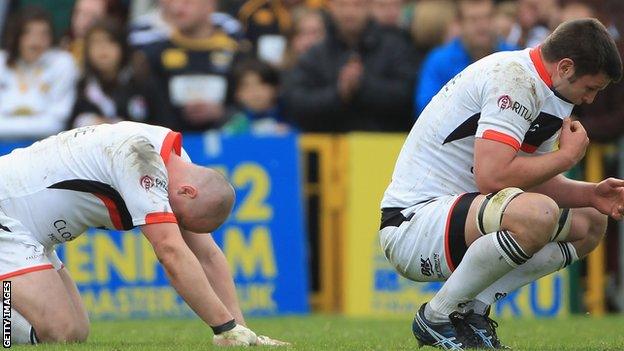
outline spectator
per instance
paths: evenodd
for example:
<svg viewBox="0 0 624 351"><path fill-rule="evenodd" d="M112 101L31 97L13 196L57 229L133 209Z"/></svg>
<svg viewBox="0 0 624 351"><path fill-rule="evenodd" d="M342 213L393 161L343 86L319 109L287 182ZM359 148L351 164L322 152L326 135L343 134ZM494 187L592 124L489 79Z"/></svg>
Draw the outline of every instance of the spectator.
<svg viewBox="0 0 624 351"><path fill-rule="evenodd" d="M416 59L412 44L406 38L395 31L384 30L368 19L367 0L329 0L330 22L325 40L308 51L288 75L285 84L284 92L289 114L293 116L300 127L305 131L326 132L344 132L356 130L379 131L390 131L405 130L410 124L411 103L410 98L416 70Z"/></svg>
<svg viewBox="0 0 624 351"><path fill-rule="evenodd" d="M325 8L327 0L282 0L287 8L290 9L303 5L309 8L316 9ZM219 9L234 16L238 15L243 5L249 1L247 0L219 0Z"/></svg>
<svg viewBox="0 0 624 351"><path fill-rule="evenodd" d="M247 133L262 134L275 134L282 133L288 130L288 126L284 122L281 108L278 102L278 96L280 83L279 72L268 64L253 59L243 63L235 69L234 79L236 108L231 114L227 123L223 128L224 132L235 134Z"/></svg>
<svg viewBox="0 0 624 351"><path fill-rule="evenodd" d="M540 44L551 32L547 25L548 24L541 23L543 10L542 11L543 6L539 3L543 1L541 0L518 0L517 21L512 27L508 36L505 40L508 45L512 45L521 48L534 47ZM547 2L551 0L543 0Z"/></svg>
<svg viewBox="0 0 624 351"><path fill-rule="evenodd" d="M514 25L515 25L517 16L518 16L517 5L515 1L510 1L506 0L497 4L494 19L494 24L496 29L496 33L498 37L503 38L507 38L510 34Z"/></svg>
<svg viewBox="0 0 624 351"><path fill-rule="evenodd" d="M130 64L130 53L126 39L126 32L123 25L117 21L110 19L104 19L91 26L84 38L84 48L85 70L78 86L78 97L73 109L72 116L69 123L69 128L73 128L103 123L113 123L124 120L130 120L142 122L149 122L149 117L161 112L155 105L158 100L157 93L152 85L147 83L145 77L140 77Z"/></svg>
<svg viewBox="0 0 624 351"><path fill-rule="evenodd" d="M293 9L292 17L293 16L294 27L292 32L289 37L287 51L285 61L283 66L288 69L293 67L302 55L308 51L313 46L321 42L325 36L325 22L323 14L320 10L313 9L303 6Z"/></svg>
<svg viewBox="0 0 624 351"><path fill-rule="evenodd" d="M141 48L156 41L167 39L171 33L173 25L172 22L172 7L177 0L159 0L159 5L151 11L137 17L130 26L130 32L129 41L131 46L137 48ZM233 17L226 13L220 12L211 12L208 19L214 27L224 32L229 36L238 40L244 39L244 34L241 24Z"/></svg>
<svg viewBox="0 0 624 351"><path fill-rule="evenodd" d="M144 47L143 51L148 59L150 69L157 82L158 89L166 94L168 108L159 115L158 123L175 130L186 131L199 131L220 127L224 121L229 77L235 60L239 53L239 46L236 40L214 26L208 20L214 8L215 0L187 0L183 1L171 1L171 22L175 27L169 38L158 40Z"/></svg>
<svg viewBox="0 0 624 351"><path fill-rule="evenodd" d="M379 25L384 26L397 28L401 28L402 14L402 10L405 0L370 0L370 12L373 18Z"/></svg>
<svg viewBox="0 0 624 351"><path fill-rule="evenodd" d="M493 22L494 5L492 0L459 0L458 5L458 19L461 31L461 35L447 44L434 49L427 57L423 64L419 83L416 91L415 102L419 114L440 89L457 74L472 63L488 55L497 51L513 50L515 48L506 44L498 39L494 33Z"/></svg>
<svg viewBox="0 0 624 351"><path fill-rule="evenodd" d="M51 19L48 13L37 7L27 7L12 18L13 22L7 35L6 51L0 55L0 125L0 139L21 138L41 138L61 132L69 116L75 97L75 84L78 73L71 55L62 50L52 49L53 29Z"/></svg>
<svg viewBox="0 0 624 351"><path fill-rule="evenodd" d="M592 7L588 3L581 1L570 1L561 8L560 14L560 21L563 22L570 20L586 18L596 18L596 13Z"/></svg>
<svg viewBox="0 0 624 351"><path fill-rule="evenodd" d="M83 39L89 27L94 23L107 15L107 0L77 0L72 11L70 28L68 33L61 41L61 47L71 52L76 62L82 64L83 45L84 45Z"/></svg>
<svg viewBox="0 0 624 351"><path fill-rule="evenodd" d="M292 31L293 22L288 8L283 0L248 0L240 9L238 13L238 18L243 26L247 38L251 43L258 57L262 60L278 66L284 63L287 42L286 35Z"/></svg>
<svg viewBox="0 0 624 351"><path fill-rule="evenodd" d="M427 54L430 50L451 40L460 33L456 22L457 14L457 8L454 0L421 0L414 5L411 27L411 34L417 49L422 55Z"/></svg>

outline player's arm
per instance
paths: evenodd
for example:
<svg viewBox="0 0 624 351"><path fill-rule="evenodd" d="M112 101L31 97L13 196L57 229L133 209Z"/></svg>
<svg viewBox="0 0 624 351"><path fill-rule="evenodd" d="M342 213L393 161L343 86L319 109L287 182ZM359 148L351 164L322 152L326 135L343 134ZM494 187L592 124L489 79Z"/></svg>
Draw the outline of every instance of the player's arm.
<svg viewBox="0 0 624 351"><path fill-rule="evenodd" d="M474 163L474 174L479 191L485 194L498 191L508 187L518 187L526 190L535 187L548 181L571 168L582 159L589 141L585 131L580 123L566 118L563 122L560 140L560 149L553 152L541 155L528 157L518 155L517 150L507 144L494 140L482 138L476 138L475 142Z"/></svg>
<svg viewBox="0 0 624 351"><path fill-rule="evenodd" d="M213 344L220 346L244 346L255 345L259 343L258 338L254 332L235 322L232 315L218 297L212 288L199 262L194 254L186 244L180 232L178 225L174 223L160 223L156 224L149 224L141 226L142 232L150 242L159 260L163 265L172 285L196 314L210 326L215 334Z"/></svg>
<svg viewBox="0 0 624 351"><path fill-rule="evenodd" d="M561 174L560 174L533 188L529 189L532 192L540 193L548 196L557 202L560 208L570 208L593 207L592 202L593 195L596 185L597 184L570 179Z"/></svg>
<svg viewBox="0 0 624 351"><path fill-rule="evenodd" d="M199 234L181 229L183 239L199 261L207 278L215 293L233 316L238 324L245 325L245 321L239 305L234 283L227 259L210 234Z"/></svg>
<svg viewBox="0 0 624 351"><path fill-rule="evenodd" d="M614 219L621 220L624 213L624 180L613 178L606 179L599 183L593 183L580 181L569 179L562 175L559 175L530 190L532 191L544 194L554 199L561 208L569 208L592 207L604 214L610 216Z"/></svg>
<svg viewBox="0 0 624 351"><path fill-rule="evenodd" d="M141 226L141 230L152 246L157 257L164 267L172 285L201 319L212 327L222 325L233 319L232 315L214 292L207 279L198 260L186 244L182 237L177 224L173 223L159 223L157 224L149 224Z"/></svg>

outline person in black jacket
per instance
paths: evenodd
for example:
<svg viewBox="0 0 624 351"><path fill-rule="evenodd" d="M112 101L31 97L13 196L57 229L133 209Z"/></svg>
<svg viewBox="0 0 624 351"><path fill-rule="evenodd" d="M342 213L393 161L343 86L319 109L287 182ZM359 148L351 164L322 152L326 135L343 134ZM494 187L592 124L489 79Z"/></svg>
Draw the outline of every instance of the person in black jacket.
<svg viewBox="0 0 624 351"><path fill-rule="evenodd" d="M113 123L124 120L129 120L143 122L150 122L153 115L162 109L157 106L159 99L153 84L149 84L147 75L140 74L130 62L131 54L127 46L124 27L117 21L112 19L103 19L90 27L85 36L84 55L84 73L78 85L78 96L73 108L72 114L68 124L68 129L104 123Z"/></svg>
<svg viewBox="0 0 624 351"><path fill-rule="evenodd" d="M396 30L380 27L370 20L366 0L330 0L329 5L329 14L327 36L324 41L307 52L287 75L285 79L284 97L288 110L287 114L294 117L294 121L303 131L324 132L373 131L400 131L407 130L411 123L412 104L411 99L417 68L416 54L407 36Z"/></svg>

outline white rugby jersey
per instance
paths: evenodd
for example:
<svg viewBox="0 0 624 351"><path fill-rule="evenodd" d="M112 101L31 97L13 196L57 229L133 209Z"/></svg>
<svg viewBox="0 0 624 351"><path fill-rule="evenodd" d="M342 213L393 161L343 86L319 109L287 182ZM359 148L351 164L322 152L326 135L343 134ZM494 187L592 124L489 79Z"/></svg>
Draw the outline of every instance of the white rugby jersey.
<svg viewBox="0 0 624 351"><path fill-rule="evenodd" d="M168 176L166 166L172 151L191 162L181 146L181 135L166 128L131 122L121 122L113 125L106 124L80 128L64 132L35 143L29 147L18 149L0 158L0 207L7 216L17 219L46 247L75 239L89 227L98 227L123 230L146 224L169 222L177 223L167 197Z"/></svg>
<svg viewBox="0 0 624 351"><path fill-rule="evenodd" d="M437 197L478 191L473 172L474 146L475 137L495 140L509 145L524 155L539 154L554 151L563 119L571 114L573 104L559 96L552 88L552 82L541 59L539 47L520 51L495 53L470 65L445 85L426 107L410 132L397 160L391 183L385 192L381 208L393 207L406 208Z"/></svg>

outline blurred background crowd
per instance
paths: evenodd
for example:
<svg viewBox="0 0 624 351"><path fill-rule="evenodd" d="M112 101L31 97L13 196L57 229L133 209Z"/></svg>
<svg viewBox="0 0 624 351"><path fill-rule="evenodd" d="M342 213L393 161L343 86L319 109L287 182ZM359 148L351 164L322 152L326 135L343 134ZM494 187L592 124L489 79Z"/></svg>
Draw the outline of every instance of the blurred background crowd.
<svg viewBox="0 0 624 351"><path fill-rule="evenodd" d="M221 131L230 134L282 134L292 131L330 133L344 133L353 131L408 132L420 112L443 85L471 63L496 51L522 49L538 45L561 21L594 16L603 22L624 52L624 0L200 0L0 0L0 26L4 44L0 56L0 140L39 139L74 127L128 120L165 126L183 132ZM582 121L593 141L608 143L619 140L624 131L624 85L615 83L599 94L593 105L576 107L573 115ZM619 254L608 255L608 271L617 271ZM617 250L618 235L610 236L608 249ZM608 174L615 174L615 162L607 162ZM612 160L617 159L617 148L612 151Z"/></svg>
<svg viewBox="0 0 624 351"><path fill-rule="evenodd" d="M161 125L182 131L222 130L227 133L281 133L294 129L305 132L407 131L428 102L444 84L467 65L495 51L519 49L536 46L563 20L597 16L609 29L620 45L624 42L624 2L612 0L252 0L13 0L0 2L0 17L4 47L0 57L0 139L41 138L68 128L122 120L132 120ZM621 85L613 85L592 105L574 112L583 120L593 140L608 141L617 139L623 130Z"/></svg>

